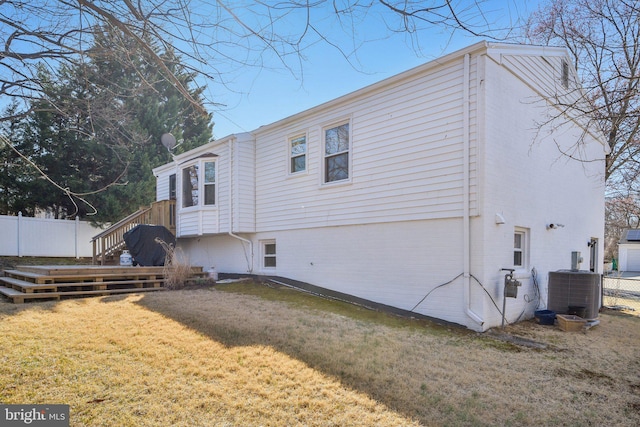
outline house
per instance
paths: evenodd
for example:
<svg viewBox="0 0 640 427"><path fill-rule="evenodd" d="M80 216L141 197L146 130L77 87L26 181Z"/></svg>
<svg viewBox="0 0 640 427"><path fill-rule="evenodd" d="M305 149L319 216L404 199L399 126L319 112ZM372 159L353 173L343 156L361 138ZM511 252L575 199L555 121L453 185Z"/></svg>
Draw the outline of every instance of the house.
<svg viewBox="0 0 640 427"><path fill-rule="evenodd" d="M618 271L623 271L640 272L640 229L625 229L622 234L618 244L618 265L617 267Z"/></svg>
<svg viewBox="0 0 640 427"><path fill-rule="evenodd" d="M231 135L175 157L173 162L154 169L158 200L177 198L177 243L189 254L191 262L221 272L279 276L483 331L501 324L503 317L508 323L533 316L533 310L546 304L548 272L571 267L572 252L580 252L592 270L600 272L603 264L605 144L597 131L565 105L581 98L575 73L565 49L481 42L344 96L247 133ZM516 297L504 298L506 268L520 284Z"/></svg>

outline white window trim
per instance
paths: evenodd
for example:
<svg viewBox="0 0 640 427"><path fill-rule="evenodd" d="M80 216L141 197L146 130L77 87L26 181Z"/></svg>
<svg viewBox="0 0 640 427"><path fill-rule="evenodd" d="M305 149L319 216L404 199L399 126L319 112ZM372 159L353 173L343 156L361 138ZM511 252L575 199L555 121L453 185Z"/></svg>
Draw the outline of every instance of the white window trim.
<svg viewBox="0 0 640 427"><path fill-rule="evenodd" d="M304 131L295 132L288 135L286 141L286 160L287 176L291 177L295 177L303 175L307 175L309 172L309 136L308 132ZM292 140L296 139L304 136L306 142L305 161L305 169L300 171L294 172L291 171L291 163L292 159L291 150L291 144Z"/></svg>
<svg viewBox="0 0 640 427"><path fill-rule="evenodd" d="M352 118L348 117L327 124L321 127L320 136L321 141L320 154L321 163L320 168L320 183L321 187L333 187L352 183L353 177L353 125ZM338 127L347 123L349 127L348 139L349 137L348 162L348 178L342 180L326 182L325 180L326 170L326 153L325 136L327 130Z"/></svg>
<svg viewBox="0 0 640 427"><path fill-rule="evenodd" d="M276 241L275 239L270 239L266 240L260 240L261 256L260 260L261 266L262 271L274 272L277 268L277 263L278 251ZM266 255L266 245L270 245L268 244L272 244L276 245L276 253L272 256L276 261L276 267L265 266L265 258L272 255Z"/></svg>
<svg viewBox="0 0 640 427"><path fill-rule="evenodd" d="M529 260L530 250L530 231L528 228L520 227L514 227L514 231L513 235L520 234L522 237L521 242L521 246L520 250L522 254L522 265L517 266L514 264L513 266L516 272L521 272L528 271ZM512 244L512 260L516 249L514 244Z"/></svg>
<svg viewBox="0 0 640 427"><path fill-rule="evenodd" d="M176 192L176 203L179 207L179 212L186 212L205 209L216 209L218 204L219 197L218 193L219 187L219 182L218 175L219 165L217 159L213 158L205 158L196 160L180 165L177 175ZM198 204L187 207L183 206L183 190L184 170L195 165L198 165ZM205 181L204 177L205 163L210 162L215 163L215 195L214 193L215 203L211 205L205 205L204 202Z"/></svg>

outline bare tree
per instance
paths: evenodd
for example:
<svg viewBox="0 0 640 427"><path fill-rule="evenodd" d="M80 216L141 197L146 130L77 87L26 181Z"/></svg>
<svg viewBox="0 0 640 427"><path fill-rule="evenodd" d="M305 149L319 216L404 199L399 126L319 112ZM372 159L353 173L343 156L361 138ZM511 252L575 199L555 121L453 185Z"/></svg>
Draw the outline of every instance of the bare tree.
<svg viewBox="0 0 640 427"><path fill-rule="evenodd" d="M566 46L573 57L574 66L578 71L584 92L580 103L565 107L574 107L588 119L596 121L604 132L610 152L607 158L605 176L610 192L633 190L637 192L637 179L640 172L640 146L639 142L640 120L640 95L637 90L640 74L640 2L633 0L552 0L530 17L527 36L534 42Z"/></svg>
<svg viewBox="0 0 640 427"><path fill-rule="evenodd" d="M120 0L0 0L0 107L20 100L21 109L6 109L0 120L10 122L31 113L35 108L73 117L78 111L89 112L89 121L75 131L94 137L91 124L112 122L114 134L122 132L120 125L127 113L96 104L98 96L86 100L86 105L43 97L48 82L42 75L54 75L62 68L79 68L90 58L98 57L139 69L152 65L161 70L163 78L170 83L204 115L206 107L215 103L210 99L194 99L173 70L157 52L171 51L182 60L187 72L197 74L200 84L214 83L225 86L227 78L248 67L264 67L274 62L297 76L301 76L306 49L319 43L325 43L333 47L352 63L357 63L357 51L362 44L397 32L406 33L417 49L421 48L418 35L425 27L492 38L503 30L493 28L483 0L470 2L447 0L284 0L275 2L212 0ZM132 93L122 95L123 88L107 81L97 85L87 80L87 91L111 100L117 96L137 96ZM113 28L123 35L121 44L101 46L95 36L97 28ZM362 24L373 22L377 27L375 35L361 33ZM3 137L3 143L20 155L15 144ZM70 189L65 189L68 196L81 196ZM130 40L134 40L138 47L131 51ZM346 34L350 42L346 45L341 42ZM152 89L154 82L147 82Z"/></svg>
<svg viewBox="0 0 640 427"><path fill-rule="evenodd" d="M399 0L334 0L261 2L256 1L165 0L161 1L17 0L0 0L0 97L27 99L37 98L41 88L37 70L40 65L55 69L65 62L81 62L86 51L92 44L92 29L98 25L116 27L127 36L137 39L140 48L153 57L155 52L148 43L157 43L166 50L171 48L202 76L224 83L227 72L235 67L264 66L266 57L271 56L279 60L282 66L294 72L299 72L305 49L320 42L332 45L348 59L355 57L359 44L367 42L358 31L361 23L374 19L381 26L377 38L394 31L415 34L426 26L492 37L495 32L487 18L482 0L471 2L444 0L415 1ZM190 99L189 93L165 66L165 76ZM351 34L352 45L344 46L332 35L338 32ZM114 60L128 61L127 51L123 50L113 52ZM165 65L155 56L159 66Z"/></svg>
<svg viewBox="0 0 640 427"><path fill-rule="evenodd" d="M605 259L609 260L617 258L617 244L622 237L625 230L640 227L640 207L636 197L624 197L617 194L615 197L611 197L606 200L605 233Z"/></svg>
<svg viewBox="0 0 640 427"><path fill-rule="evenodd" d="M575 114L581 114L585 120L596 122L603 132L610 152L607 156L605 175L607 196L605 226L605 254L608 258L615 257L616 244L623 229L638 226L638 215L640 209L640 94L637 89L640 78L640 0L550 0L529 18L527 37L534 42L567 47L573 58L573 65L578 72L583 90L577 100L563 105L560 101L561 109L572 109Z"/></svg>

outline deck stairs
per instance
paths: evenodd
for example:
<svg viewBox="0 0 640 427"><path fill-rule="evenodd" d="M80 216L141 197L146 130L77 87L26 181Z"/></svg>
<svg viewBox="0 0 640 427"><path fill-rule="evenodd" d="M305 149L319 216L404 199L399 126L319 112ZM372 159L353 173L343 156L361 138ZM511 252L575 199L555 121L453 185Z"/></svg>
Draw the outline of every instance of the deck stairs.
<svg viewBox="0 0 640 427"><path fill-rule="evenodd" d="M114 224L92 238L93 252L92 260L93 264L105 265L113 261L126 247L123 236L128 231L141 224L150 225L162 225L175 235L176 231L176 211L175 200L165 200L152 203L150 207L144 207Z"/></svg>
<svg viewBox="0 0 640 427"><path fill-rule="evenodd" d="M4 270L0 275L0 294L15 303L22 303L26 301L48 299L59 300L63 298L157 291L164 290L165 278L164 267L150 267L79 265L73 266L61 265L59 266L18 266L14 269ZM191 279L206 276L201 267L192 267Z"/></svg>

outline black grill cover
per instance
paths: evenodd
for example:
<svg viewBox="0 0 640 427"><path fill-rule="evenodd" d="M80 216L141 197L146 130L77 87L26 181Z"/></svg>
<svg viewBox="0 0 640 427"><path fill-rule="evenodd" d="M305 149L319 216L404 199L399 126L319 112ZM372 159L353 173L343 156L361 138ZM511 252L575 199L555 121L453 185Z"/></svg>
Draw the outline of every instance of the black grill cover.
<svg viewBox="0 0 640 427"><path fill-rule="evenodd" d="M138 225L124 234L123 237L126 244L127 248L132 256L134 263L143 266L164 266L166 253L160 244L154 240L158 238L171 245L175 246L176 241L175 237L168 229L163 226L145 225Z"/></svg>

